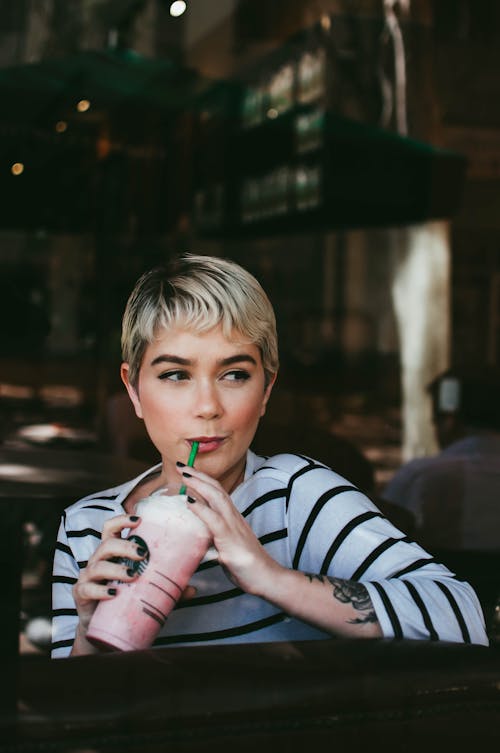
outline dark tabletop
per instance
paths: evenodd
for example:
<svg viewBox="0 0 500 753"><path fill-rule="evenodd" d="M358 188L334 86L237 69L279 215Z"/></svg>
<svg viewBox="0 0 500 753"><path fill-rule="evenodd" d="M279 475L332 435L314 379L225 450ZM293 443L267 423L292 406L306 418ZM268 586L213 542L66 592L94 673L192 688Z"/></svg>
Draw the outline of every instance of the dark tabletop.
<svg viewBox="0 0 500 753"><path fill-rule="evenodd" d="M133 459L123 458L86 449L53 449L0 447L0 500L45 500L67 498L69 503L84 495L116 485L134 477L147 468L147 464Z"/></svg>

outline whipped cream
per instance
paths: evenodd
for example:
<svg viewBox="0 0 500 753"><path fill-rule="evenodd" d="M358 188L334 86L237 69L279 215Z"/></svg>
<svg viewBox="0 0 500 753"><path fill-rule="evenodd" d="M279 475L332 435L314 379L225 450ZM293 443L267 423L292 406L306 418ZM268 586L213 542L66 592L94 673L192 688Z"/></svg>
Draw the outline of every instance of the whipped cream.
<svg viewBox="0 0 500 753"><path fill-rule="evenodd" d="M191 511L187 502L187 495L183 494L177 494L169 495L164 487L154 492L149 496L140 500L137 504L135 509L136 513L145 521L151 522L160 525L167 523L178 521L187 524L195 529L206 532L207 530L205 524L195 515Z"/></svg>

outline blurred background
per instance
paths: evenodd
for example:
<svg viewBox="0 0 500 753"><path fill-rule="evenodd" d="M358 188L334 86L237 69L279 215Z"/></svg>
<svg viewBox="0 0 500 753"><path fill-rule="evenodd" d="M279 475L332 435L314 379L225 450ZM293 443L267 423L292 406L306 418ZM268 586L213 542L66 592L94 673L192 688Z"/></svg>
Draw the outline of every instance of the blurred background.
<svg viewBox="0 0 500 753"><path fill-rule="evenodd" d="M496 369L500 360L500 96L500 4L492 0L22 0L0 0L0 441L3 493L27 505L35 499L54 500L56 516L77 497L133 475L137 466L156 461L156 454L130 408L119 380L121 315L128 294L139 273L181 251L227 256L246 266L262 282L277 310L282 365L279 381L255 446L265 452L293 441L356 480L377 496L402 462L438 452L428 385L447 368ZM31 546L41 546L46 508L26 520L24 534ZM51 537L42 564L34 557L24 583L43 581Z"/></svg>

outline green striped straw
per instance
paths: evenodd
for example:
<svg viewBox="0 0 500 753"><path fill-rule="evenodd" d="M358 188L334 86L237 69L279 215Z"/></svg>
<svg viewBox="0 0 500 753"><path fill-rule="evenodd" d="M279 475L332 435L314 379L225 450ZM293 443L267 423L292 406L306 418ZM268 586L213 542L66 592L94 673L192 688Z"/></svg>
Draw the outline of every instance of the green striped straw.
<svg viewBox="0 0 500 753"><path fill-rule="evenodd" d="M188 467L193 467L199 445L199 442L195 441L192 444L191 450L187 464ZM186 486L187 485L183 484L180 489L178 493L182 495L186 493Z"/></svg>

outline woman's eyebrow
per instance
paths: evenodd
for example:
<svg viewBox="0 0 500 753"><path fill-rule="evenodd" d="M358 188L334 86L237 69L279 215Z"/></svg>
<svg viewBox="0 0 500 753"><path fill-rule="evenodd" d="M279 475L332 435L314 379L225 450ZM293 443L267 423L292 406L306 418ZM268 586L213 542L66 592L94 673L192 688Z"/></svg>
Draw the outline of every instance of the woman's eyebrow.
<svg viewBox="0 0 500 753"><path fill-rule="evenodd" d="M193 365L194 361L191 359L171 354L161 354L153 359L151 362L151 367L161 363L173 363L179 365L188 366ZM257 365L257 362L255 358L249 354L245 353L240 353L219 360L218 364L222 366L227 366L237 363L248 362Z"/></svg>
<svg viewBox="0 0 500 753"><path fill-rule="evenodd" d="M192 361L189 359L174 355L168 354L163 354L156 357L152 360L150 365L153 366L158 364L167 362L187 366L192 364Z"/></svg>
<svg viewBox="0 0 500 753"><path fill-rule="evenodd" d="M219 360L220 365L225 366L230 365L235 363L248 362L257 365L257 362L255 358L249 354L245 353L241 353L243 354L238 354Z"/></svg>

